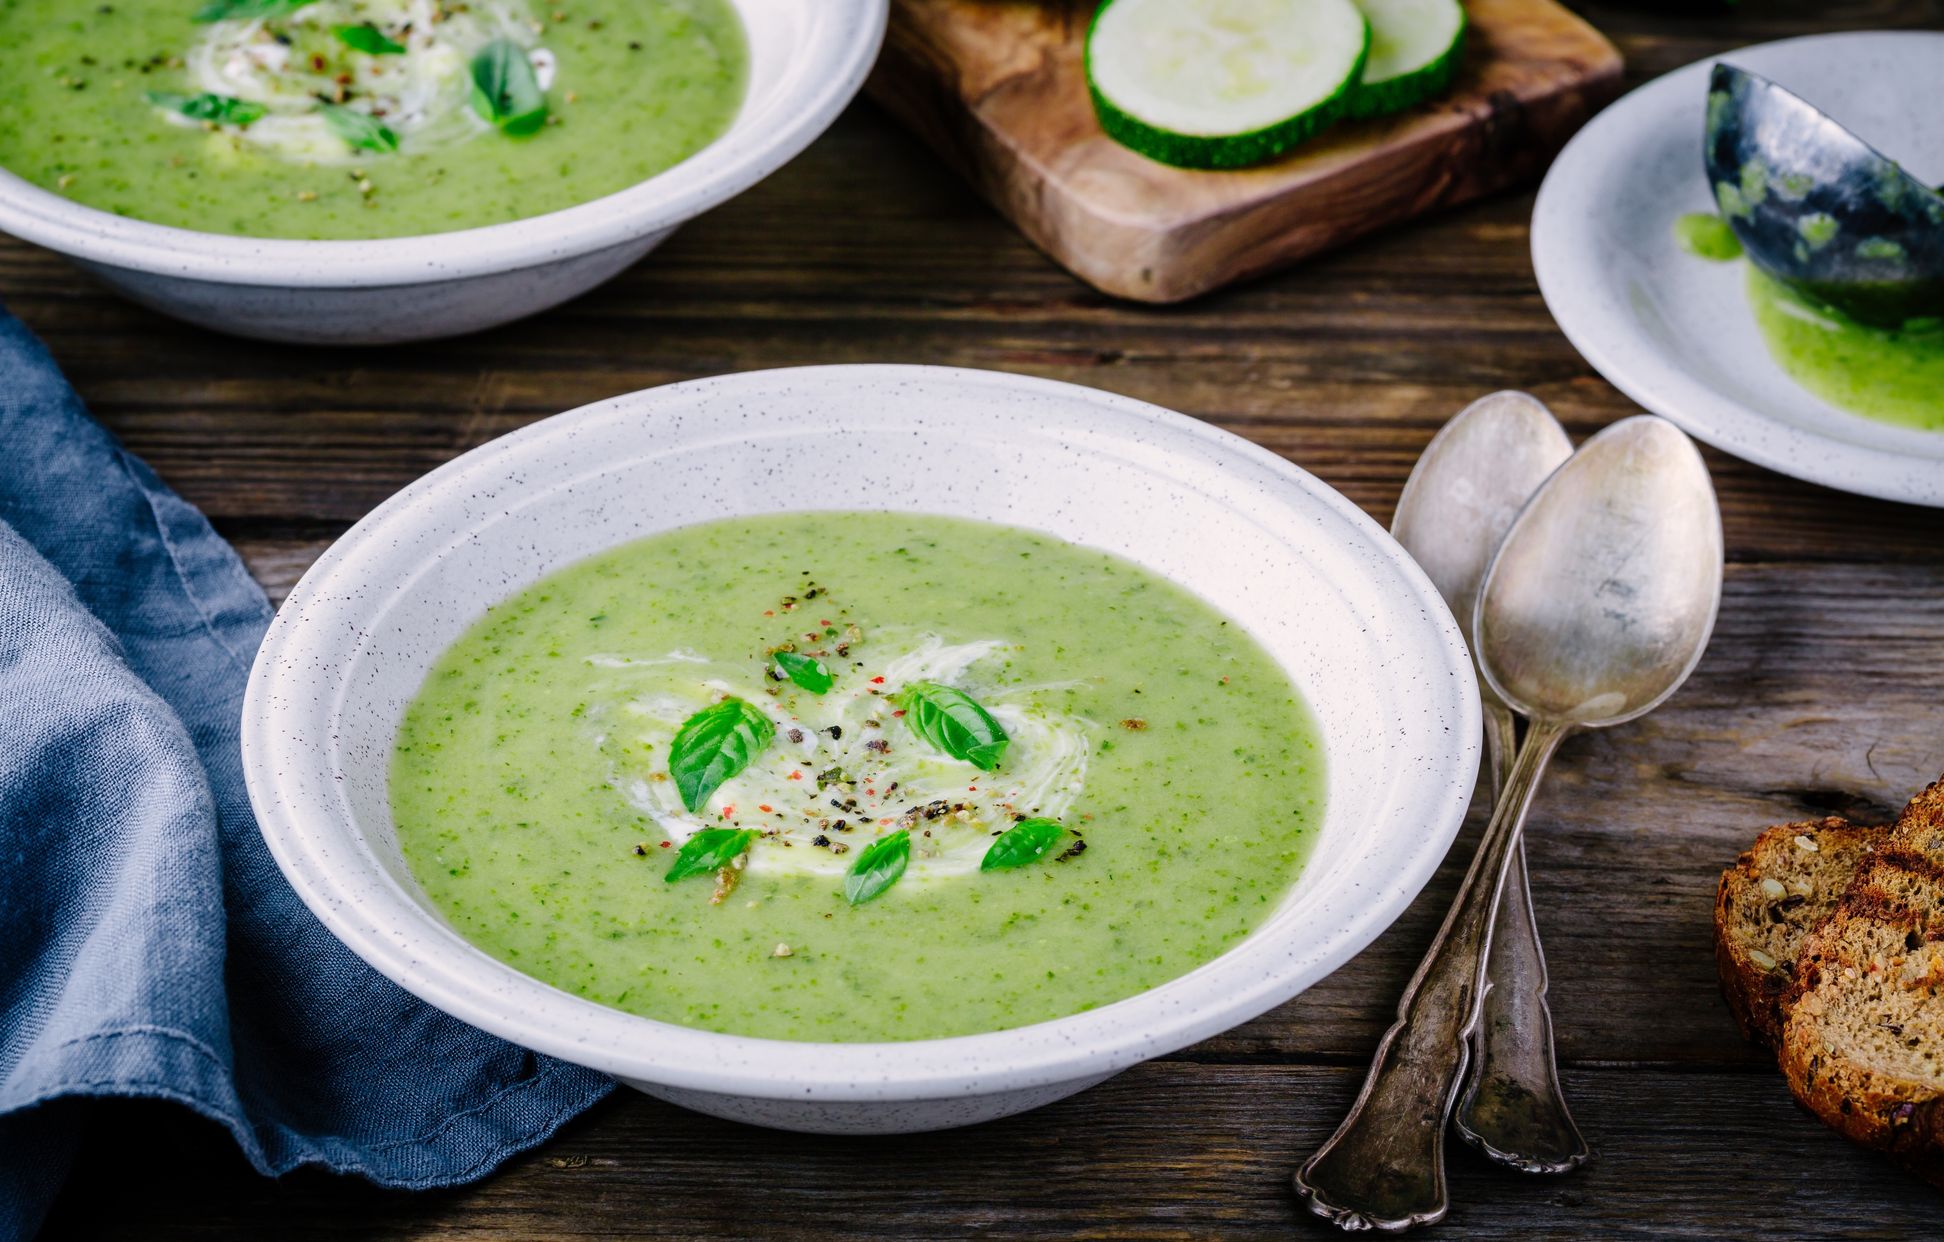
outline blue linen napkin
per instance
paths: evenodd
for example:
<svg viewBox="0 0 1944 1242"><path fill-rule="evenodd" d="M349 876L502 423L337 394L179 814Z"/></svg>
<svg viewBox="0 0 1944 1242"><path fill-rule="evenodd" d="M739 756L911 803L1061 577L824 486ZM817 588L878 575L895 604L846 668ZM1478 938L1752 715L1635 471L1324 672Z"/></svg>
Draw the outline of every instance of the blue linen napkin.
<svg viewBox="0 0 1944 1242"><path fill-rule="evenodd" d="M273 612L236 555L203 518L91 419L44 349L18 321L0 310L0 752L0 1238L31 1235L58 1189L83 1127L115 1106L56 1102L64 1097L153 1097L175 1100L227 1127L256 1169L271 1176L312 1164L405 1189L452 1185L482 1176L612 1089L607 1077L509 1045L422 1003L363 964L311 915L279 873L255 825L242 780L238 723L248 669Z"/></svg>

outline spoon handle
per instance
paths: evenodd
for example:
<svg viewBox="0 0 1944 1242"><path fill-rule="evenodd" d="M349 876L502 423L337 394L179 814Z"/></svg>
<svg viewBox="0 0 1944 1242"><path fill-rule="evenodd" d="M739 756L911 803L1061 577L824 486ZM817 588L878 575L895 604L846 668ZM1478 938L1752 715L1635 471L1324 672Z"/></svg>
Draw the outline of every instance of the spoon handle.
<svg viewBox="0 0 1944 1242"><path fill-rule="evenodd" d="M1511 853L1487 958L1488 986L1482 999L1481 1018L1472 1035L1470 1072L1453 1121L1459 1135L1493 1161L1530 1173L1564 1173L1581 1165L1591 1154L1566 1105L1555 1062L1552 1021L1547 1002L1548 974L1530 899L1523 841ZM1513 713L1500 703L1488 703L1485 708L1494 800L1509 783L1516 737Z"/></svg>
<svg viewBox="0 0 1944 1242"><path fill-rule="evenodd" d="M1385 1033L1355 1105L1334 1134L1293 1176L1295 1189L1313 1211L1345 1229L1397 1231L1442 1220L1448 1208L1443 1162L1443 1133L1467 1060L1469 1034L1478 1019L1487 951L1506 867L1546 765L1569 726L1535 721L1529 731L1478 850L1440 930L1399 1002L1397 1022Z"/></svg>

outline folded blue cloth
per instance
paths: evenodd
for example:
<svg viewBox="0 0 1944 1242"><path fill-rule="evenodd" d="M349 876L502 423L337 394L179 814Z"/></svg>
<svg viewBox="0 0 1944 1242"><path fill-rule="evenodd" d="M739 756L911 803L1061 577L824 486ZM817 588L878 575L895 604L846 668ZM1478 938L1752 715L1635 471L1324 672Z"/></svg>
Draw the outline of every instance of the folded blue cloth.
<svg viewBox="0 0 1944 1242"><path fill-rule="evenodd" d="M361 963L310 914L278 872L251 816L240 765L239 715L247 674L272 610L236 555L200 516L92 420L37 340L0 309L0 763L0 1239L32 1234L56 1194L82 1127L114 1105L51 1103L64 1097L153 1097L178 1101L227 1127L255 1167L270 1175L313 1164L407 1189L451 1185L481 1176L612 1089L605 1076L517 1048L427 1006Z"/></svg>

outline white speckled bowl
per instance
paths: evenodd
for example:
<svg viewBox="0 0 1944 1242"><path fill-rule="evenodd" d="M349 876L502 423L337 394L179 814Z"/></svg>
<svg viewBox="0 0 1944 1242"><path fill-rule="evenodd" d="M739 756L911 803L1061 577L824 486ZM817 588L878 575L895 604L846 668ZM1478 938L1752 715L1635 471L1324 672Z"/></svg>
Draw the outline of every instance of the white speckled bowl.
<svg viewBox="0 0 1944 1242"><path fill-rule="evenodd" d="M385 343L450 336L495 326L554 306L613 277L668 237L677 226L751 187L799 153L830 124L861 87L883 39L889 0L729 0L743 20L749 44L749 91L728 132L686 161L631 188L563 210L489 227L393 239L308 241L238 237L152 224L79 205L0 168L0 230L54 250L138 303L205 327L244 336L309 344Z"/></svg>
<svg viewBox="0 0 1944 1242"><path fill-rule="evenodd" d="M1711 263L1683 252L1672 231L1679 214L1715 210L1702 162L1702 138L1710 67L1720 60L1773 79L1827 112L1932 185L1944 179L1944 32L1884 31L1799 38L1745 48L1688 65L1644 85L1607 109L1577 134L1551 167L1536 202L1531 231L1533 265L1547 305L1574 346L1602 375L1633 400L1719 449L1793 477L1865 495L1944 507L1944 435L1880 422L1836 408L1800 386L1771 358L1743 292L1744 263Z"/></svg>
<svg viewBox="0 0 1944 1242"><path fill-rule="evenodd" d="M1268 452L1179 414L1085 388L997 373L905 366L847 366L749 373L643 391L556 416L464 455L390 498L323 555L283 605L254 665L244 710L243 753L252 801L271 851L307 905L364 960L432 1004L515 1042L611 1073L649 1093L708 1113L775 1127L832 1132L905 1132L971 1123L1038 1106L1260 1014L1330 973L1391 923L1431 875L1457 832L1474 781L1480 732L1477 684L1457 626L1432 586L1393 540L1338 493ZM715 1034L634 1016L544 985L466 943L429 904L400 858L387 801L387 763L399 719L433 659L491 604L585 555L659 531L708 519L818 507L856 507L965 516L1032 527L1128 557L1182 583L1249 628L1302 688L1323 726L1329 766L1327 813L1311 862L1276 914L1235 949L1181 978L1093 1012L998 1033L895 1044L793 1043Z"/></svg>

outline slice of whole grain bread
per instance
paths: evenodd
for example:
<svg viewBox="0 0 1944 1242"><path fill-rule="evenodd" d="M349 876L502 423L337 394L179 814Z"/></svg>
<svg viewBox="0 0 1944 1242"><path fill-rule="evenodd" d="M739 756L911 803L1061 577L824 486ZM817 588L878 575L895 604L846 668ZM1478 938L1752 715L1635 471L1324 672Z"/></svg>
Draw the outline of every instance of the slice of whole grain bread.
<svg viewBox="0 0 1944 1242"><path fill-rule="evenodd" d="M1715 911L1716 959L1723 995L1745 1036L1773 1047L1781 1038L1785 1000L1795 979L1795 966L1802 940L1836 907L1862 861L1888 836L1885 829L1853 825L1839 817L1771 826L1720 876Z"/></svg>
<svg viewBox="0 0 1944 1242"><path fill-rule="evenodd" d="M1923 853L1935 864L1944 865L1944 779L1940 779L1913 798L1904 811L1894 829L1895 838L1900 846Z"/></svg>
<svg viewBox="0 0 1944 1242"><path fill-rule="evenodd" d="M1777 1056L1795 1097L1834 1129L1861 1144L1884 1151L1935 1184L1944 1187L1944 868L1935 857L1898 843L1870 854L1838 908L1802 944L1794 985L1784 1003L1787 1012ZM1905 822L1895 833L1930 831Z"/></svg>

